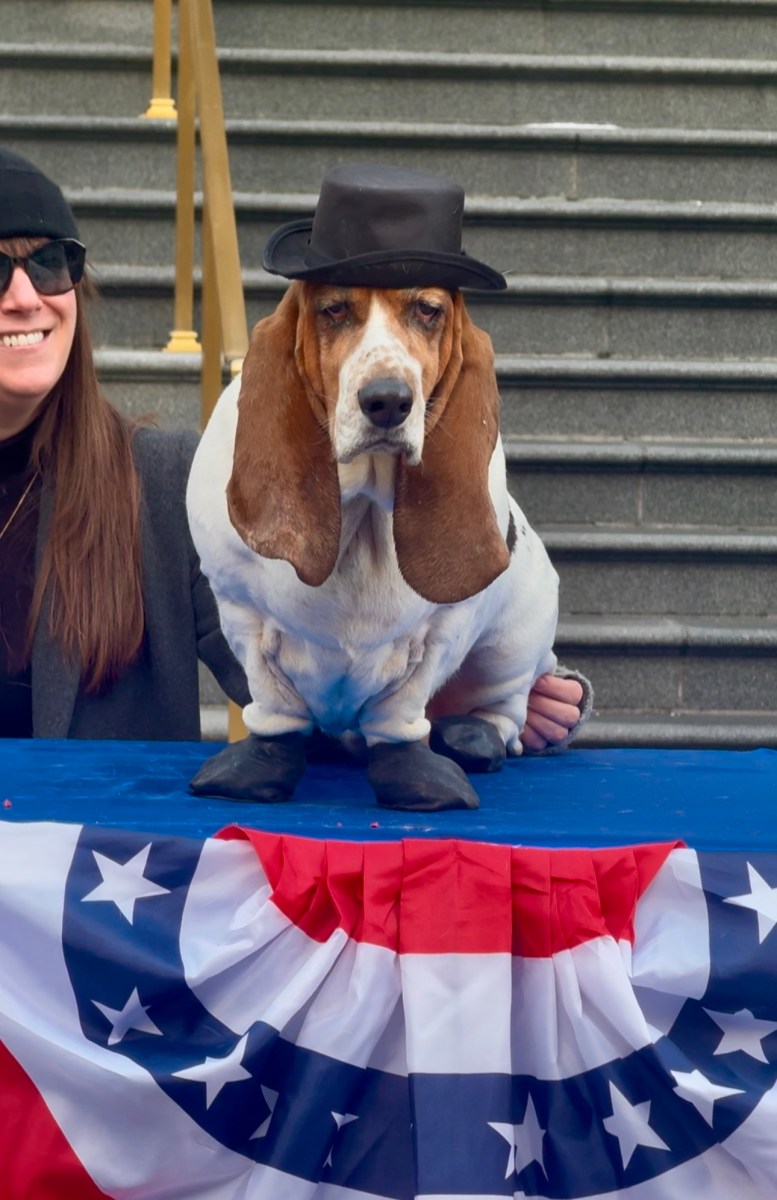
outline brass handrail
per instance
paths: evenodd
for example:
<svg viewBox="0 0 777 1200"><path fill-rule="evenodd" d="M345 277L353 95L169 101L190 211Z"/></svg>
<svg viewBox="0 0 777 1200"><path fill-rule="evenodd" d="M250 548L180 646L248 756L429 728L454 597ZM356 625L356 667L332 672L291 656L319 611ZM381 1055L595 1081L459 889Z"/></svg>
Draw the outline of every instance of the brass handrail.
<svg viewBox="0 0 777 1200"><path fill-rule="evenodd" d="M152 96L147 110L142 116L154 119L176 119L176 109L171 92L172 4L172 0L154 0L153 18L154 24L153 41Z"/></svg>
<svg viewBox="0 0 777 1200"><path fill-rule="evenodd" d="M215 35L212 0L178 0L178 94L176 172L176 218L174 326L164 349L168 352L197 352L202 348L201 419L204 426L221 390L224 365L233 376L239 372L248 344L248 335ZM202 180L202 347L197 337L193 316L195 218L196 135L198 126ZM155 48L154 55L155 72L162 74L156 37L161 32L163 49L167 50L169 72L171 15L168 0L155 0L154 19ZM159 10L167 9L166 25Z"/></svg>
<svg viewBox="0 0 777 1200"><path fill-rule="evenodd" d="M222 97L217 55L212 0L180 0L181 9L189 8L189 28L201 147L203 184L203 237L208 237L213 252L203 256L203 298L210 287L214 285L217 304L221 350L232 375L239 371L248 348L248 334ZM206 421L218 396L220 386L214 395L205 385L206 365L204 361L202 419Z"/></svg>
<svg viewBox="0 0 777 1200"><path fill-rule="evenodd" d="M202 350L201 387L201 423L204 428L222 389L225 366L233 376L239 373L248 347L248 334L215 34L212 0L178 0L177 142L176 153L176 223L174 327L165 350L172 353ZM194 329L193 310L195 226L196 136L198 126L201 157L202 205L201 347ZM154 95L158 90L157 76L165 78L157 57L167 52L167 81L170 77L171 40L171 0L154 0ZM230 702L228 720L230 741L246 735L239 707ZM161 52L157 44L157 34L161 31Z"/></svg>
<svg viewBox="0 0 777 1200"><path fill-rule="evenodd" d="M176 353L201 351L201 346L194 328L193 309L193 295L195 224L196 93L192 51L191 23L189 4L182 2L179 9L178 115L176 155L176 214L174 326L165 350Z"/></svg>

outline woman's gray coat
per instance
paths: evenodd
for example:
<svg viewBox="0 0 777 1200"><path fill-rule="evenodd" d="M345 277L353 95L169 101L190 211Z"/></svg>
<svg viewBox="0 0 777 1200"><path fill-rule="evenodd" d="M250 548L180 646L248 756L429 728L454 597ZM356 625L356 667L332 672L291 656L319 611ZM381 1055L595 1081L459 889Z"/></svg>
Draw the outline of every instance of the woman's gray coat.
<svg viewBox="0 0 777 1200"><path fill-rule="evenodd" d="M201 570L189 533L185 502L186 482L198 438L194 432L171 432L143 427L135 436L135 457L141 484L142 526L142 579L146 625L144 642L139 658L105 694L85 695L79 688L80 665L67 661L48 635L48 599L35 635L32 657L33 736L49 738L200 740L198 658L209 667L226 693L242 706L250 701L244 674L222 636L214 597ZM43 492L38 539L38 562L51 516L53 495Z"/></svg>

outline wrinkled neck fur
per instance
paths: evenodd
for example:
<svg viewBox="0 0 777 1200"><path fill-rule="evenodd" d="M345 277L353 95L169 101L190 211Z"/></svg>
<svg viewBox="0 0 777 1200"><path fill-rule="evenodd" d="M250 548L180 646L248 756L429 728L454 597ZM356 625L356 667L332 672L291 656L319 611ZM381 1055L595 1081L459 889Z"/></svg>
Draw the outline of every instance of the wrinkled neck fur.
<svg viewBox="0 0 777 1200"><path fill-rule="evenodd" d="M341 555L359 534L366 534L370 541L389 539L393 550L392 516L393 516L396 457L389 454L360 454L347 464L337 464L341 495Z"/></svg>

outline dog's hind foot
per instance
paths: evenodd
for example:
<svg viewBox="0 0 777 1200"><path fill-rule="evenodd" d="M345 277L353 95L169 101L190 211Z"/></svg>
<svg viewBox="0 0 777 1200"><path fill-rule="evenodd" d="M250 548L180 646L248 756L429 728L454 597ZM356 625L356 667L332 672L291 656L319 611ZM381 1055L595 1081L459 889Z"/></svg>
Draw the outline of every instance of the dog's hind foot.
<svg viewBox="0 0 777 1200"><path fill-rule="evenodd" d="M496 726L485 719L473 716L446 716L432 722L429 745L434 752L452 760L467 772L482 773L498 771L504 764L506 757L504 742Z"/></svg>
<svg viewBox="0 0 777 1200"><path fill-rule="evenodd" d="M189 785L191 792L198 796L212 796L246 802L275 803L289 800L305 769L307 738L299 733L291 733L275 737L263 737L253 734L228 746L204 763Z"/></svg>
<svg viewBox="0 0 777 1200"><path fill-rule="evenodd" d="M434 753L423 741L392 744L380 744L369 748L367 774L379 804L384 807L400 810L426 812L479 807L479 799L461 768L448 758Z"/></svg>

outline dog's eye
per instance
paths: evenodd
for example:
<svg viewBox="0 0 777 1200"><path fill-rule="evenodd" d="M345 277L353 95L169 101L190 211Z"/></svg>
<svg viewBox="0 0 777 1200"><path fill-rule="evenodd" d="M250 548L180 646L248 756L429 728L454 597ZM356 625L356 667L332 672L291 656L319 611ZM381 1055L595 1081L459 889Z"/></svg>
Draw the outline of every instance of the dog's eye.
<svg viewBox="0 0 777 1200"><path fill-rule="evenodd" d="M423 300L418 300L414 306L414 315L423 325L430 325L434 323L441 314L442 309L438 306Z"/></svg>
<svg viewBox="0 0 777 1200"><path fill-rule="evenodd" d="M338 301L330 304L320 310L320 314L334 324L340 324L346 319L349 313L349 305L344 301Z"/></svg>

